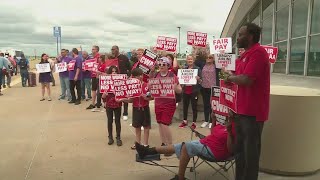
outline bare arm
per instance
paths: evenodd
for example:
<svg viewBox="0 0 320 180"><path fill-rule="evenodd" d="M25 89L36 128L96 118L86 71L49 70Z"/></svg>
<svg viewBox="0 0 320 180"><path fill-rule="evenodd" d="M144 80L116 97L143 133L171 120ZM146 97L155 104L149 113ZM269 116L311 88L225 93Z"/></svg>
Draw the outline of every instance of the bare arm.
<svg viewBox="0 0 320 180"><path fill-rule="evenodd" d="M226 82L232 82L239 85L250 86L253 82L254 81L247 76L245 75L231 75L226 78Z"/></svg>

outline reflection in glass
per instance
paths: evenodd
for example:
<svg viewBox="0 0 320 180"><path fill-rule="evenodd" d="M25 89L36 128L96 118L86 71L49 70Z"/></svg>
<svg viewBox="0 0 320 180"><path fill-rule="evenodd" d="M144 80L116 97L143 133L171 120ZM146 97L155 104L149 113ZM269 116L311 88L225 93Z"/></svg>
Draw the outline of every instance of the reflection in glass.
<svg viewBox="0 0 320 180"><path fill-rule="evenodd" d="M286 71L286 67L287 51L287 41L283 41L285 42L278 43L274 46L278 47L278 55L276 63L275 62L273 72L276 73L285 73Z"/></svg>
<svg viewBox="0 0 320 180"><path fill-rule="evenodd" d="M277 14L276 19L277 17L276 23L276 41L286 40L288 36L288 27L289 11L289 7L287 7L285 8L280 10Z"/></svg>
<svg viewBox="0 0 320 180"><path fill-rule="evenodd" d="M270 18L264 20L262 26L263 30L262 28L262 44L264 45L273 43L272 42L272 28L273 22L272 24L273 19L273 16L268 17Z"/></svg>
<svg viewBox="0 0 320 180"><path fill-rule="evenodd" d="M295 3L293 5L293 17L292 32L292 36L293 38L296 37L306 36L307 23L308 15L308 0L298 0L300 1L295 1Z"/></svg>
<svg viewBox="0 0 320 180"><path fill-rule="evenodd" d="M272 15L273 9L273 0L263 0L262 3L263 19L265 19L269 16Z"/></svg>
<svg viewBox="0 0 320 180"><path fill-rule="evenodd" d="M310 51L308 55L308 75L311 76L320 76L320 47L319 49L320 43L320 35L316 35L318 36L312 36L310 42Z"/></svg>
<svg viewBox="0 0 320 180"><path fill-rule="evenodd" d="M249 16L249 21L252 22L256 20L259 15L259 13L260 7L259 9L260 5L260 2L259 2L250 13Z"/></svg>
<svg viewBox="0 0 320 180"><path fill-rule="evenodd" d="M290 1L291 0L276 0L277 2L277 10L279 10L285 6L288 6Z"/></svg>
<svg viewBox="0 0 320 180"><path fill-rule="evenodd" d="M311 32L312 34L319 33L320 33L320 2L319 0L315 0L314 3L313 7L312 20Z"/></svg>
<svg viewBox="0 0 320 180"><path fill-rule="evenodd" d="M291 41L291 51L289 63L289 72L290 74L303 75L304 71L305 52L306 38L300 38Z"/></svg>

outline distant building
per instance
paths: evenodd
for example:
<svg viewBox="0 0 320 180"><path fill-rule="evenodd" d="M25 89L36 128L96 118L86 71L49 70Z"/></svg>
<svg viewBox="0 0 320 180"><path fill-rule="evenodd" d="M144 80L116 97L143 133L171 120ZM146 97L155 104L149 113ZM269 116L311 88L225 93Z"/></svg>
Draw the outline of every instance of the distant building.
<svg viewBox="0 0 320 180"><path fill-rule="evenodd" d="M277 62L272 67L272 73L278 73L308 76L320 76L320 0L235 0L231 10L229 14L222 32L221 37L232 37L233 41L233 49L236 54L237 52L236 43L237 31L242 25L248 22L253 22L259 25L263 28L261 40L260 44L275 46L279 48L279 52Z"/></svg>

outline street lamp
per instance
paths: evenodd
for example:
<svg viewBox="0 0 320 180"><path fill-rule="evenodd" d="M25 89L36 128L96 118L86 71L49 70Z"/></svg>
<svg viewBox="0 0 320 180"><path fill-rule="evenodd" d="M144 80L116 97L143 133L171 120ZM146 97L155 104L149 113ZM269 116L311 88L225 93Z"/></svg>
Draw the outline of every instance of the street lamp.
<svg viewBox="0 0 320 180"><path fill-rule="evenodd" d="M181 56L180 51L180 33L181 27L180 26L176 28L180 29L179 30L179 56Z"/></svg>

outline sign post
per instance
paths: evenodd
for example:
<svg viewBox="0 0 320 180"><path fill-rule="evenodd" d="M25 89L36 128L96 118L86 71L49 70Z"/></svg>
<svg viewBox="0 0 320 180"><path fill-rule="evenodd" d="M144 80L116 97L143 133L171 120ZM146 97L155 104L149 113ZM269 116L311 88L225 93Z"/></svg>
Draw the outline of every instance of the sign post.
<svg viewBox="0 0 320 180"><path fill-rule="evenodd" d="M59 37L60 39L60 49L61 47L61 27L60 26L56 26L54 27L53 28L53 36L56 37L57 43L57 57L59 54Z"/></svg>

